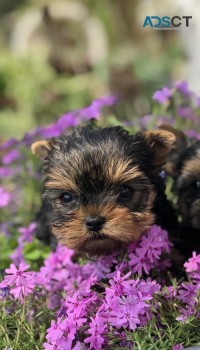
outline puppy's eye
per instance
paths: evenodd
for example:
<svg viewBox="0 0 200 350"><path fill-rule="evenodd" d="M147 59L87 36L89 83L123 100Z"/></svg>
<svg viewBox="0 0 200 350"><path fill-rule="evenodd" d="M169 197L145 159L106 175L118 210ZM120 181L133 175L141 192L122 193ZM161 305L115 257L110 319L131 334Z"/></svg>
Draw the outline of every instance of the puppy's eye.
<svg viewBox="0 0 200 350"><path fill-rule="evenodd" d="M75 198L74 195L69 192L63 192L60 196L61 201L64 203L68 203L72 202Z"/></svg>
<svg viewBox="0 0 200 350"><path fill-rule="evenodd" d="M120 191L119 198L122 199L128 199L132 196L134 191L133 188L127 185L124 185L120 187Z"/></svg>
<svg viewBox="0 0 200 350"><path fill-rule="evenodd" d="M192 185L194 190L199 191L200 191L200 181L195 181Z"/></svg>

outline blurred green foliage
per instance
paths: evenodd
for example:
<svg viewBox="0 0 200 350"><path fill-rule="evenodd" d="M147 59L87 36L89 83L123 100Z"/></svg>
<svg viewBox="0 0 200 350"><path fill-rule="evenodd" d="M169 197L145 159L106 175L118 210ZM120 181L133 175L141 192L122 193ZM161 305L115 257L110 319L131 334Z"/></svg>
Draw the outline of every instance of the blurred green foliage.
<svg viewBox="0 0 200 350"><path fill-rule="evenodd" d="M58 67L58 62L52 62L52 57L47 58L42 51L35 49L34 54L19 55L15 50L11 49L10 42L15 27L13 23L19 22L25 12L37 11L41 13L43 5L49 6L58 2L47 0L22 0L17 2L2 0L0 7L0 17L2 21L2 37L0 63L0 121L1 139L12 137L20 138L27 131L38 125L50 123L67 111L83 107L90 103L94 98L111 93L119 93L123 101L116 112L119 119L124 120L130 119L134 116L141 116L151 111L149 100L155 90L178 76L182 66L183 60L182 51L176 33L147 33L139 27L138 20L139 15L138 11L139 1L121 0L114 1L110 0L99 1L84 0L79 3L87 10L88 15L98 19L105 33L105 38L108 44L108 50L106 58L102 61L85 68L81 71L75 69ZM73 41L66 52L65 42L60 52L61 56L75 49ZM76 38L76 45L82 45ZM95 38L99 46L99 38ZM152 35L152 46L150 41Z"/></svg>

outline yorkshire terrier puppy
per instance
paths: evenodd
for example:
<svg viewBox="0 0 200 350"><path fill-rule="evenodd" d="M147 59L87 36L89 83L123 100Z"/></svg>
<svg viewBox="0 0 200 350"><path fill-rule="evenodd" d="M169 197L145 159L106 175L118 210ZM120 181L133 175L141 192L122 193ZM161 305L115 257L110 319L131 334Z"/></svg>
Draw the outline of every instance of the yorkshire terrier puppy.
<svg viewBox="0 0 200 350"><path fill-rule="evenodd" d="M166 171L173 179L173 185L172 189L177 197L177 210L181 220L179 227L179 244L184 252L188 252L189 255L192 250L200 251L200 143L197 139L186 137L182 131L173 129L173 128L167 125L162 125L160 128L174 133L176 140L172 149L167 158L166 167Z"/></svg>
<svg viewBox="0 0 200 350"><path fill-rule="evenodd" d="M138 240L143 233L155 222L164 226L174 221L173 213L164 193L164 184L159 172L165 163L166 157L175 142L174 134L165 130L139 132L132 136L126 130L121 127L98 128L82 127L74 130L70 135L52 138L48 140L35 142L32 146L32 152L42 158L45 177L43 199L47 203L51 230L58 240L69 248L74 249L79 252L84 252L94 255L108 254Z"/></svg>

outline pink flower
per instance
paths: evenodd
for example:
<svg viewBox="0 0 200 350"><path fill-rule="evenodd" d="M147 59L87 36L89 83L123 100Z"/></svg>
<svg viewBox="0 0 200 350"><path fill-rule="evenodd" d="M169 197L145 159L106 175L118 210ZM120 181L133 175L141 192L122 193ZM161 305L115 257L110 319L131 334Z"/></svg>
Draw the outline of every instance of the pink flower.
<svg viewBox="0 0 200 350"><path fill-rule="evenodd" d="M58 340L63 336L64 332L64 327L62 327L62 319L60 318L58 318L57 321L51 321L51 326L48 330L47 328L47 334L46 336L47 340L53 343Z"/></svg>
<svg viewBox="0 0 200 350"><path fill-rule="evenodd" d="M46 138L56 137L60 135L62 131L61 130L59 126L55 123L56 124L52 124L46 127L42 127L40 130L41 137Z"/></svg>
<svg viewBox="0 0 200 350"><path fill-rule="evenodd" d="M173 346L172 350L182 350L183 349L183 345L182 344L178 344L174 346Z"/></svg>
<svg viewBox="0 0 200 350"><path fill-rule="evenodd" d="M104 96L92 101L92 103L87 107L83 109L79 110L79 112L80 116L87 120L88 119L94 118L98 118L99 117L101 113L101 109L105 106L109 106L115 104L117 100L115 96Z"/></svg>
<svg viewBox="0 0 200 350"><path fill-rule="evenodd" d="M196 252L193 252L192 256L193 257L189 258L188 262L185 263L184 266L185 267L187 272L191 272L196 271L199 267L200 269L200 255L197 255Z"/></svg>
<svg viewBox="0 0 200 350"><path fill-rule="evenodd" d="M9 148L14 146L16 147L19 143L19 141L14 138L11 138L9 139L4 143L0 145L0 150L5 150Z"/></svg>
<svg viewBox="0 0 200 350"><path fill-rule="evenodd" d="M72 348L72 340L70 339L66 340L64 337L62 338L58 341L53 343L54 344L50 343L44 343L43 345L45 350L67 350L67 349L71 350Z"/></svg>
<svg viewBox="0 0 200 350"><path fill-rule="evenodd" d="M122 327L126 327L131 330L132 330L136 329L137 325L141 324L140 323L139 317L139 311L141 307L140 303L138 303L138 300L136 296L135 297L131 296L127 296L127 298L121 299L121 305L117 319L117 326L119 327L124 326Z"/></svg>
<svg viewBox="0 0 200 350"><path fill-rule="evenodd" d="M37 223L33 222L27 227L21 227L20 226L19 231L22 235L19 238L19 242L25 241L26 242L31 242L33 238L33 234L35 230L37 225L35 224Z"/></svg>
<svg viewBox="0 0 200 350"><path fill-rule="evenodd" d="M3 287L12 286L12 288L9 293L13 295L15 299L19 299L21 301L23 300L24 296L26 296L32 292L35 286L35 273L33 272L25 272L29 267L29 265L24 265L26 264L21 263L18 268L13 264L10 265L10 268L5 270L6 274L7 274L4 278L4 279L0 284L1 289Z"/></svg>
<svg viewBox="0 0 200 350"><path fill-rule="evenodd" d="M25 260L23 254L23 245L24 247L23 243L20 242L18 246L13 252L10 256L10 257L12 261L15 265L20 265L20 263L24 263L25 265Z"/></svg>
<svg viewBox="0 0 200 350"><path fill-rule="evenodd" d="M185 119L188 119L194 122L198 122L198 118L200 118L196 115L195 115L191 107L189 106L179 106L177 109L177 114L181 117Z"/></svg>
<svg viewBox="0 0 200 350"><path fill-rule="evenodd" d="M45 349L51 349L51 347L59 350L61 349L65 350L66 349L71 349L71 345L73 340L74 340L76 331L77 329L75 324L71 316L68 316L66 319L58 318L57 321L53 321L51 322L51 326L47 331L46 339L47 339L49 343L44 343Z"/></svg>
<svg viewBox="0 0 200 350"><path fill-rule="evenodd" d="M167 87L165 87L161 90L159 90L155 92L153 96L153 100L157 101L161 104L166 104L164 103L168 102L169 99L172 95L172 91Z"/></svg>
<svg viewBox="0 0 200 350"><path fill-rule="evenodd" d="M188 318L192 316L194 317L195 313L194 305L190 306L192 305L187 305L186 308L180 308L179 310L180 314L181 315L177 317L176 320L184 323Z"/></svg>
<svg viewBox="0 0 200 350"><path fill-rule="evenodd" d="M105 340L103 336L101 336L105 333L106 329L106 326L102 318L101 318L98 313L95 317L96 318L91 318L90 327L88 330L88 333L92 335L88 337L84 340L85 343L89 343L90 345L89 349L93 349L97 350L102 349L102 346Z"/></svg>
<svg viewBox="0 0 200 350"><path fill-rule="evenodd" d="M74 293L74 294L72 297L68 296L64 304L67 309L68 313L72 313L78 316L84 316L86 313L86 308L90 303L94 303L96 300L96 299L95 295L87 295L87 297L83 297L78 294L79 293Z"/></svg>
<svg viewBox="0 0 200 350"><path fill-rule="evenodd" d="M33 275L33 273L31 272L24 272L28 270L30 266L22 263L19 265L19 269L13 264L10 265L10 268L5 270L5 271L7 274L7 276L5 278L7 285L15 285L20 287L21 286L25 286L27 285L27 281L31 279Z"/></svg>
<svg viewBox="0 0 200 350"><path fill-rule="evenodd" d="M145 248L136 248L135 254L132 254L132 253L128 256L130 257L130 261L129 263L134 273L138 273L140 275L142 274L142 270L144 270L146 274L148 274L151 267L151 266L150 262L146 259L146 256L147 252Z"/></svg>
<svg viewBox="0 0 200 350"><path fill-rule="evenodd" d="M200 135L197 131L193 130L188 130L184 132L186 133L185 134L190 137L193 138L197 138L195 139L200 140Z"/></svg>
<svg viewBox="0 0 200 350"><path fill-rule="evenodd" d="M20 154L19 150L15 149L13 149L11 150L3 156L2 160L2 164L4 165L8 165L10 164L19 158L21 154Z"/></svg>
<svg viewBox="0 0 200 350"><path fill-rule="evenodd" d="M188 82L184 81L181 81L177 83L176 82L175 86L178 92L179 91L183 96L183 97L187 98L188 97L191 95L191 91L189 89Z"/></svg>
<svg viewBox="0 0 200 350"><path fill-rule="evenodd" d="M76 113L72 112L69 112L63 115L58 119L57 124L61 131L65 130L67 128L78 125L79 121L78 123L78 117L77 119Z"/></svg>
<svg viewBox="0 0 200 350"><path fill-rule="evenodd" d="M182 286L183 288L179 290L179 294L178 298L185 303L190 304L194 303L195 300L194 300L197 295L197 291L198 291L200 287L198 285L191 283L182 283Z"/></svg>
<svg viewBox="0 0 200 350"><path fill-rule="evenodd" d="M131 272L128 272L126 275L122 276L120 271L117 271L116 278L115 276L113 280L109 280L109 282L111 286L111 288L107 288L107 294L108 294L110 290L111 296L112 294L118 296L119 296L123 295L124 291L125 290L130 288L130 287L133 283L133 281L131 280L126 281L127 279L131 274Z"/></svg>
<svg viewBox="0 0 200 350"><path fill-rule="evenodd" d="M0 189L0 208L8 206L10 202L11 198L11 194L8 192L1 186Z"/></svg>
<svg viewBox="0 0 200 350"><path fill-rule="evenodd" d="M132 272L142 274L143 270L147 275L151 269L159 265L162 253L169 253L171 248L171 244L168 239L168 233L157 225L153 225L147 233L147 234L142 236L141 240L138 244L137 248L129 254L129 264L132 268Z"/></svg>

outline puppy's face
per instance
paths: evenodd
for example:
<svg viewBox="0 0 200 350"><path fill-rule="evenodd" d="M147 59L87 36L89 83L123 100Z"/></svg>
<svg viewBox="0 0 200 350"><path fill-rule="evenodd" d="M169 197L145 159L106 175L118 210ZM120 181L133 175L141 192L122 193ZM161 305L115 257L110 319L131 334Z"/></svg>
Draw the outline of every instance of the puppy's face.
<svg viewBox="0 0 200 350"><path fill-rule="evenodd" d="M163 164L166 155L174 141L174 136L166 131L156 131L139 133L134 136L129 135L128 132L119 127L94 130L84 128L75 131L70 135L66 137L55 138L51 140L38 142L32 146L33 153L38 154L44 158L44 168L46 176L44 196L52 206L52 231L59 241L68 247L96 255L101 254L108 254L122 246L138 240L142 233L150 227L154 221L154 215L151 210L156 193L156 189L153 183Z"/></svg>

